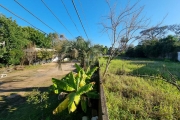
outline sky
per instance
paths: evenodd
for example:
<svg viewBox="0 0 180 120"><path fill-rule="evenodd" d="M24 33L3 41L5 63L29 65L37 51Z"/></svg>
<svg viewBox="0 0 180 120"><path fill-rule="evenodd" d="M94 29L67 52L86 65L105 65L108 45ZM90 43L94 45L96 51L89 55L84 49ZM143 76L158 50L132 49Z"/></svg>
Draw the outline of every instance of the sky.
<svg viewBox="0 0 180 120"><path fill-rule="evenodd" d="M86 32L86 35L82 27L79 19L73 6L72 0L48 0L43 0L56 16L55 18L52 13L46 7L41 0L16 0L28 10L40 19L40 21L25 10L13 0L0 0L0 4L27 21L38 28L47 33L57 32L59 34L63 34L66 38L70 40L74 40L78 36L82 36L86 40L90 40L94 44L98 44L110 47L111 46L111 42L108 37L106 33L102 32L103 29L101 24L99 24L103 22L103 16L109 15L109 10L107 4L104 0L74 0L74 3L78 12L83 25ZM180 9L179 4L180 6L180 0L140 0L137 7L145 6L144 11L143 9L142 16L150 19L149 27L155 25L161 21L166 15L166 17L161 25L165 25L180 24L180 14L179 16ZM13 15L6 10L0 6L0 13L4 15L9 18L10 16L14 20L16 20L17 24L21 26L30 26L30 25L17 17ZM126 4L127 0L116 0L116 1L121 6L116 7L122 7ZM63 2L68 10L68 14L62 3ZM134 3L138 0L131 0L131 3ZM115 0L109 0L113 3ZM59 20L55 19L58 18ZM70 16L72 19L71 21ZM46 25L42 24L45 23ZM45 26L48 25L49 27Z"/></svg>

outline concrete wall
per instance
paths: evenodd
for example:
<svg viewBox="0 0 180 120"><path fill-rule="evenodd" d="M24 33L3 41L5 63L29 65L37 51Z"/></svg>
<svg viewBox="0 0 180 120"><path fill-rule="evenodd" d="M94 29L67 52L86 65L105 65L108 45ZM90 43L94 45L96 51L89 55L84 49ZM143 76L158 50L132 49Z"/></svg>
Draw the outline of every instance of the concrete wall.
<svg viewBox="0 0 180 120"><path fill-rule="evenodd" d="M106 97L104 91L103 84L102 86L103 82L100 75L100 67L99 67L98 72L99 76L98 74L99 80L98 82L97 80L97 84L99 84L99 90L100 96L98 108L98 120L109 120L108 111L106 104ZM99 66L99 62L98 65Z"/></svg>

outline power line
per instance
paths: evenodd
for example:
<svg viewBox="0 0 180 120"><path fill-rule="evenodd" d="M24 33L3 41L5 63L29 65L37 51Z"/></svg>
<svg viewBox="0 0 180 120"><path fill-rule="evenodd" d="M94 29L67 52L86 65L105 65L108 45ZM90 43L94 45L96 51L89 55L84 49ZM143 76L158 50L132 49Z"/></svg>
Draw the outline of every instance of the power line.
<svg viewBox="0 0 180 120"><path fill-rule="evenodd" d="M87 25L88 30L89 30L89 26L88 26L86 17L84 11L83 13L84 10L82 6L82 4L80 0L78 0L83 14L85 20Z"/></svg>
<svg viewBox="0 0 180 120"><path fill-rule="evenodd" d="M53 12L46 4L43 0L41 0L42 2L46 7L54 16L63 27L68 31L70 35L74 38L74 37L71 33L65 26L59 19Z"/></svg>
<svg viewBox="0 0 180 120"><path fill-rule="evenodd" d="M24 9L37 19L42 23L52 30L57 33L54 29L49 26L36 16L28 10L22 5L18 2L19 1L13 0L18 4Z"/></svg>
<svg viewBox="0 0 180 120"><path fill-rule="evenodd" d="M74 0L72 0L73 5L77 15L78 15L78 17L82 26L87 38L88 38L88 41L89 39L84 27L80 17L77 10L75 5Z"/></svg>
<svg viewBox="0 0 180 120"><path fill-rule="evenodd" d="M76 25L68 11L68 10L65 5L63 1L64 0L61 0L62 3L68 15L76 28L76 29L79 33L80 34L81 34Z"/></svg>
<svg viewBox="0 0 180 120"><path fill-rule="evenodd" d="M0 6L15 16L19 18L29 24L33 27L37 29L38 30L39 30L44 33L47 34L47 33L43 31L36 27L26 20L17 15L5 7L0 4Z"/></svg>

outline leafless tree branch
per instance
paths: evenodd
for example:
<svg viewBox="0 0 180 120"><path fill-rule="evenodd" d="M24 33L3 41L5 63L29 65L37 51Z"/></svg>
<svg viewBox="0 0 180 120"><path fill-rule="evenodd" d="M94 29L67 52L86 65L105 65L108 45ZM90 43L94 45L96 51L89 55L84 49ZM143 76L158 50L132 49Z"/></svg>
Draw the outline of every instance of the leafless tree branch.
<svg viewBox="0 0 180 120"><path fill-rule="evenodd" d="M126 49L128 42L137 40L136 37L137 39L136 33L140 30L144 29L147 25L147 21L149 20L144 18L141 14L144 9L144 6L136 8L139 2L140 1L135 2L132 6L130 3L130 0L127 4L123 9L117 12L117 8L118 4L116 3L112 5L111 4L109 0L106 0L109 10L110 11L108 16L105 16L106 22L107 23L102 22L101 24L103 28L103 31L107 33L109 37L110 36L112 36L110 40L111 40L111 47L112 49L106 64L106 66L103 77L105 75L107 71L111 60L118 55L124 50ZM112 34L110 35L109 34L110 32Z"/></svg>

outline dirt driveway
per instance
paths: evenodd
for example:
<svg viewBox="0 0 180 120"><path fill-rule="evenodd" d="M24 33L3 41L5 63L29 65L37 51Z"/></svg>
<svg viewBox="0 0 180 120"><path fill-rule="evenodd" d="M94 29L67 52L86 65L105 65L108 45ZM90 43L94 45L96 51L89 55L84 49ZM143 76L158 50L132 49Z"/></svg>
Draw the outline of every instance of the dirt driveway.
<svg viewBox="0 0 180 120"><path fill-rule="evenodd" d="M0 79L0 98L2 97L12 98L13 96L13 94L24 96L26 92L32 91L32 89L37 88L46 88L52 85L51 79L52 77L59 78L68 73L74 69L74 63L66 63L62 64L62 67L63 71L58 70L57 65L56 63L48 63L34 68L28 69L26 69L22 71L14 71L10 73L8 73L7 77L1 78ZM0 103L4 102L0 99Z"/></svg>

